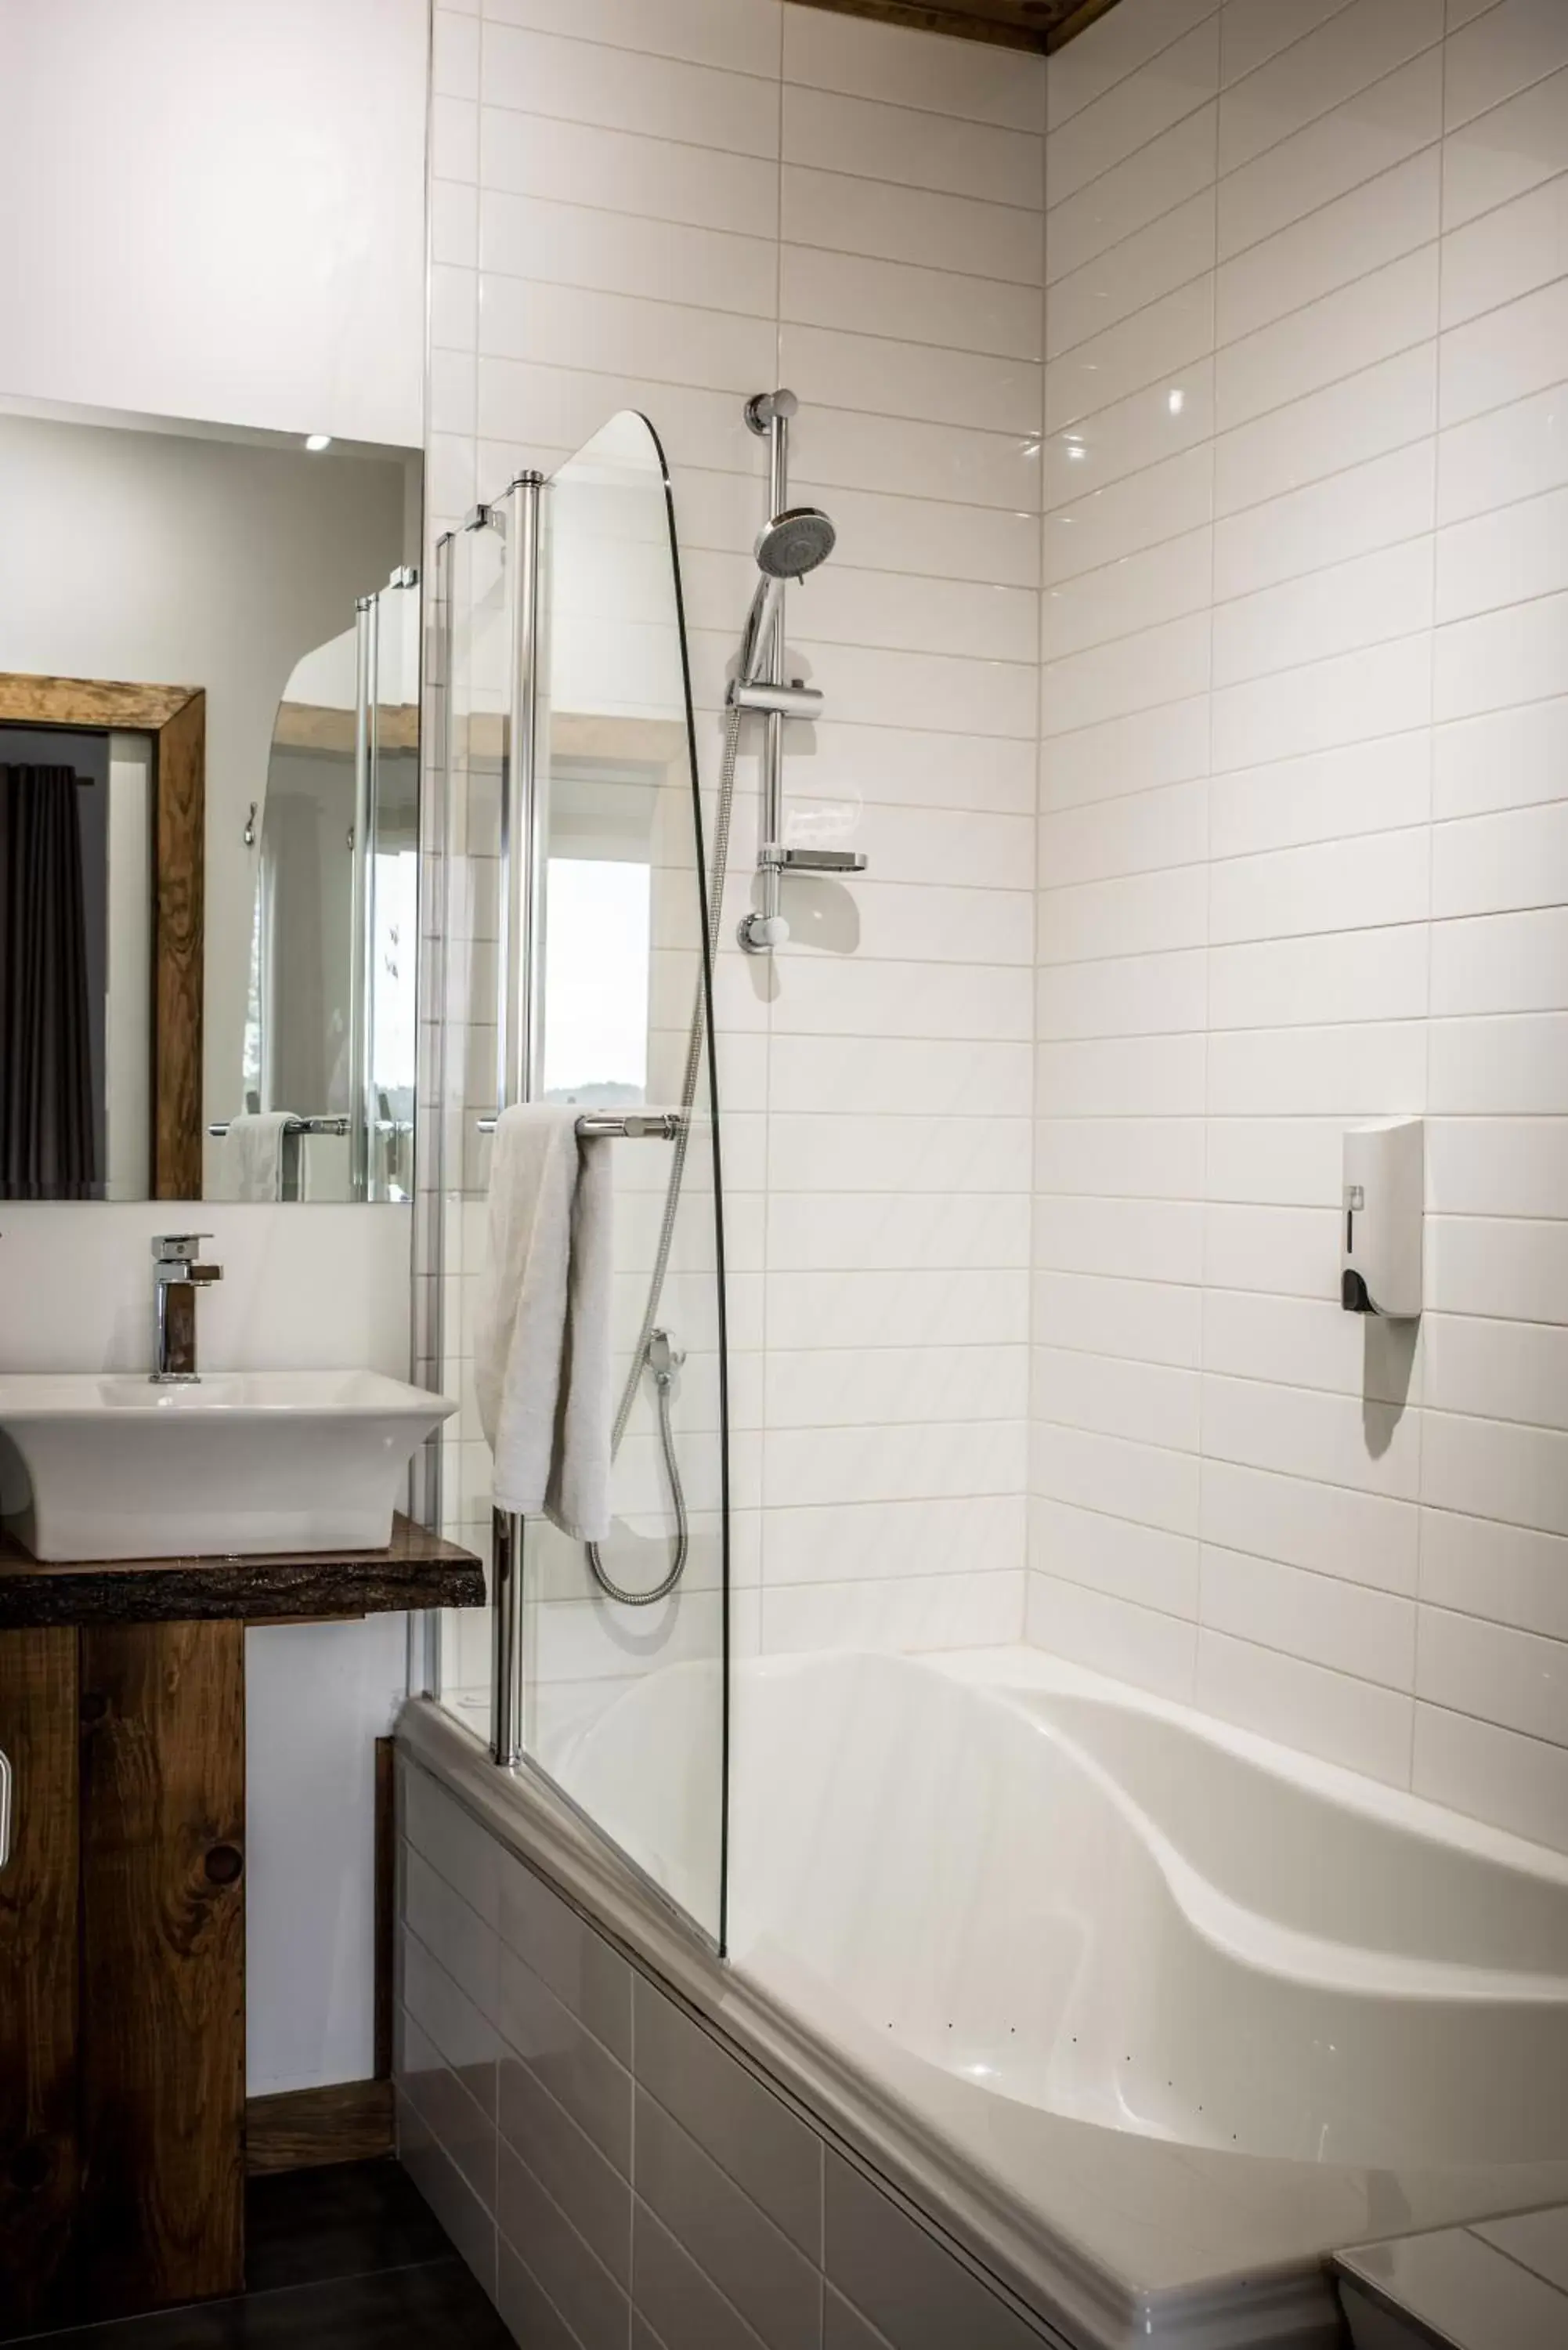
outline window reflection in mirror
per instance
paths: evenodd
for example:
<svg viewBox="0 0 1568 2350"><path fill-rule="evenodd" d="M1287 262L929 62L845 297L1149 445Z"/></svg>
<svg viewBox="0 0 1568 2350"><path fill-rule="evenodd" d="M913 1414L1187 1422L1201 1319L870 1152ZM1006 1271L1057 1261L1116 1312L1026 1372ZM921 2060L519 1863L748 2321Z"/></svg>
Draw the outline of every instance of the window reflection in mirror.
<svg viewBox="0 0 1568 2350"><path fill-rule="evenodd" d="M550 576L548 712L546 721L549 867L545 992L544 1087L548 1097L598 1105L675 1099L697 960L691 787L682 650L672 582L668 511L658 458L644 420L628 413L613 419L553 479L548 495Z"/></svg>
<svg viewBox="0 0 1568 2350"><path fill-rule="evenodd" d="M368 447L309 453L295 441L173 424L149 430L9 415L0 419L0 494L8 554L0 582L0 1199L403 1199L412 1187L421 621L415 574L422 484L416 452ZM377 622L371 709L358 716L360 604L369 598ZM91 560L61 517L92 515Z"/></svg>
<svg viewBox="0 0 1568 2350"><path fill-rule="evenodd" d="M638 1104L647 1101L651 893L648 843L627 835L610 843L582 835L572 819L595 786L556 769L547 900L544 1091L546 1099L597 1107Z"/></svg>

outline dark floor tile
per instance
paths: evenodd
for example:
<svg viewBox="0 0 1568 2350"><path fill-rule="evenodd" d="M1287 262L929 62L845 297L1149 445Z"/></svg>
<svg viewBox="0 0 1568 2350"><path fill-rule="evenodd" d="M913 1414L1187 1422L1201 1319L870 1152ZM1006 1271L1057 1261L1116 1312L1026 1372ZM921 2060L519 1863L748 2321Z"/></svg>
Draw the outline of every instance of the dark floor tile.
<svg viewBox="0 0 1568 2350"><path fill-rule="evenodd" d="M514 2350L511 2337L469 2271L453 2256L415 2266L244 2296L42 2337L49 2350Z"/></svg>
<svg viewBox="0 0 1568 2350"><path fill-rule="evenodd" d="M246 2199L246 2284L252 2293L413 2265L451 2256L453 2247L408 2175L393 2158L261 2176L249 2183Z"/></svg>

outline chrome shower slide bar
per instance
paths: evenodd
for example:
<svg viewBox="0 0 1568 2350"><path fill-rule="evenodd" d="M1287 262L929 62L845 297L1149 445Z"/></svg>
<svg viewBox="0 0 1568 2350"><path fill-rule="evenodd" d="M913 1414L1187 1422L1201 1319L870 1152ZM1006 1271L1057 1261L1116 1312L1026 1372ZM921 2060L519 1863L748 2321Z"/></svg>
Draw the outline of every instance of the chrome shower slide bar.
<svg viewBox="0 0 1568 2350"><path fill-rule="evenodd" d="M684 1115L677 1110L658 1112L585 1113L576 1119L576 1134L583 1139L655 1139L673 1141L685 1125ZM476 1121L480 1133L493 1134L498 1120L493 1117L484 1117Z"/></svg>

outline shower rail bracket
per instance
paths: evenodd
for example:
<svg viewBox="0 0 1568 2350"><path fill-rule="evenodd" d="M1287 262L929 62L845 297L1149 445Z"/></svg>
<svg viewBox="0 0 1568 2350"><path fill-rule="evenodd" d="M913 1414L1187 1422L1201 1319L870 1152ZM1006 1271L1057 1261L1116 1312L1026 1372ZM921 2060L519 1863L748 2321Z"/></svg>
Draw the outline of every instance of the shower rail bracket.
<svg viewBox="0 0 1568 2350"><path fill-rule="evenodd" d="M731 682L728 694L729 705L735 710L809 720L817 717L823 709L824 699L821 691L797 681L787 684L775 684L765 681L743 682L738 679Z"/></svg>

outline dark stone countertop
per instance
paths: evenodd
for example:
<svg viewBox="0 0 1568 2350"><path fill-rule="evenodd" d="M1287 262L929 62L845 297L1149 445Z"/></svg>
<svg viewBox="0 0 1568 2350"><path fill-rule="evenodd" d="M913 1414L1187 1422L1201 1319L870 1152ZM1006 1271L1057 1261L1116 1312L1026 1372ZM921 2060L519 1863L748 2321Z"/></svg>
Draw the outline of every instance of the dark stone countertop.
<svg viewBox="0 0 1568 2350"><path fill-rule="evenodd" d="M477 1556L399 1515L389 1547L378 1551L296 1553L72 1563L39 1563L15 1539L0 1530L0 1631L47 1626L233 1619L259 1623L483 1605L484 1574Z"/></svg>

